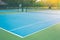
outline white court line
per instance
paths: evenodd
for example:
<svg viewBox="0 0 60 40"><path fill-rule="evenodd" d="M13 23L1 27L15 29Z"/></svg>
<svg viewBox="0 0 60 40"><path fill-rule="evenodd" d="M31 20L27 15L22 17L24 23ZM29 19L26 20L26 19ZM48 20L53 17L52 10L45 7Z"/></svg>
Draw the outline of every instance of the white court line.
<svg viewBox="0 0 60 40"><path fill-rule="evenodd" d="M24 37L17 34L4 29L0 27L0 29L1 29L7 32L17 36L17 37L24 38L25 38L34 34L44 30L50 28L48 27L35 32L25 36ZM60 22L53 24L49 27L53 27L52 26L57 24L60 23Z"/></svg>
<svg viewBox="0 0 60 40"><path fill-rule="evenodd" d="M37 31L32 33L22 37L24 37L24 38L34 34L41 31L53 26L53 25L57 25L56 24L60 23L60 21L56 22L50 26Z"/></svg>
<svg viewBox="0 0 60 40"><path fill-rule="evenodd" d="M38 31L25 36L24 37L17 34L4 29L0 27L0 29L1 29L10 33L19 37L24 38L36 33L48 28L50 27L48 27Z"/></svg>
<svg viewBox="0 0 60 40"><path fill-rule="evenodd" d="M24 38L36 33L46 29L50 27L45 27L47 28L44 28L35 32L32 33L25 36L22 37ZM54 25L58 23L57 21ZM60 23L60 22L59 21L59 23ZM52 23L52 25L53 25L53 24Z"/></svg>
<svg viewBox="0 0 60 40"><path fill-rule="evenodd" d="M21 27L15 28L9 31L14 31L20 29L31 26L37 24L41 23L39 24L44 23L50 21L56 20L54 19L50 20L46 20L42 22L40 21L32 24L26 25Z"/></svg>
<svg viewBox="0 0 60 40"><path fill-rule="evenodd" d="M0 27L0 29L1 29L7 32L17 36L23 38L24 38L24 37L17 34L9 31L5 29Z"/></svg>
<svg viewBox="0 0 60 40"><path fill-rule="evenodd" d="M25 36L23 37L25 38L34 34L44 30L49 28L52 27L52 26L57 24L60 23L60 22L53 24L50 26L42 29L38 31L37 31Z"/></svg>
<svg viewBox="0 0 60 40"><path fill-rule="evenodd" d="M14 31L20 29L27 27L40 23L45 23L40 21L35 23L27 25L21 27L15 28L9 31ZM47 22L46 20L45 22Z"/></svg>
<svg viewBox="0 0 60 40"><path fill-rule="evenodd" d="M38 23L42 23L46 21L48 20L46 20L42 22L41 21L34 23L22 26L22 27L15 28L10 31L13 31L19 29L26 27L31 26ZM59 17L60 18L58 14L58 17L55 15L51 16L54 17L56 16L55 20L57 18Z"/></svg>
<svg viewBox="0 0 60 40"><path fill-rule="evenodd" d="M30 34L26 36L24 36L24 37L14 33L6 30L0 27L0 29L1 29L10 33L19 37L24 38L31 35L41 31L45 29L48 29L46 28L45 28L36 32ZM59 23L60 23L60 22L59 21ZM56 24L57 24L57 23L56 22ZM49 28L49 27L48 26L48 28Z"/></svg>

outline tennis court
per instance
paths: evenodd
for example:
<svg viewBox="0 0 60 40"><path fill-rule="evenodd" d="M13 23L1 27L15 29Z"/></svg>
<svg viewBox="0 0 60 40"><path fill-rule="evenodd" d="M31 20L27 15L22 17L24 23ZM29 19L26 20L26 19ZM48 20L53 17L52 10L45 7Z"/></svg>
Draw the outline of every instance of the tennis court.
<svg viewBox="0 0 60 40"><path fill-rule="evenodd" d="M50 10L50 12L46 11L42 12L44 11L38 12L23 12L19 13L21 12L18 12L14 13L16 12L11 12L11 14L9 14L9 11L8 13L6 9L5 12L1 12L0 17L0 28L9 32L22 38L26 37L33 34L48 28L51 26L56 24L60 22L60 16L59 11L57 14L57 11L54 11ZM8 14L3 14L6 12Z"/></svg>

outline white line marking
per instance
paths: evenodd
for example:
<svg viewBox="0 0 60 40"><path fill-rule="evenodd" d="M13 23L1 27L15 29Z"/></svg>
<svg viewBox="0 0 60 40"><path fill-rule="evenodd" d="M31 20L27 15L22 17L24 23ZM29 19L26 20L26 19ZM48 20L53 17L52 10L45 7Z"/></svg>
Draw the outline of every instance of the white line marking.
<svg viewBox="0 0 60 40"><path fill-rule="evenodd" d="M0 30L1 29L7 32L17 36L23 38L25 38L17 34L4 29L5 28L1 28L0 26Z"/></svg>
<svg viewBox="0 0 60 40"><path fill-rule="evenodd" d="M27 37L39 32L49 28L49 27L52 27L54 25L58 24L58 23L53 24L50 26L46 28L44 28L40 30L39 31L34 32L28 35L24 36L25 39ZM60 22L59 22L60 23Z"/></svg>
<svg viewBox="0 0 60 40"><path fill-rule="evenodd" d="M39 24L44 23L50 21L56 20L54 19L50 20L47 20L42 22L40 21L32 24L26 25L21 27L15 28L9 31L14 31L20 29L31 26L37 24L41 23Z"/></svg>
<svg viewBox="0 0 60 40"><path fill-rule="evenodd" d="M48 27L38 31L25 36L24 37L14 33L4 29L0 27L0 29L1 29L10 33L19 37L24 38L31 35L41 31L46 29L50 27ZM54 25L57 24L56 22ZM59 21L58 23L60 23Z"/></svg>

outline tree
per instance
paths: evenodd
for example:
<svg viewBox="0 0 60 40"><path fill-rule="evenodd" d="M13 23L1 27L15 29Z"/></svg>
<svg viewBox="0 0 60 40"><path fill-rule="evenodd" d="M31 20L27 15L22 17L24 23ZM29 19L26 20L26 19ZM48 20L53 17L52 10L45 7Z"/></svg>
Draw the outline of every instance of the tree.
<svg viewBox="0 0 60 40"><path fill-rule="evenodd" d="M18 4L18 0L1 0L7 3L9 7L10 6L17 6Z"/></svg>
<svg viewBox="0 0 60 40"><path fill-rule="evenodd" d="M41 1L39 1L35 3L36 8L37 7L41 7L45 6L43 2Z"/></svg>
<svg viewBox="0 0 60 40"><path fill-rule="evenodd" d="M21 5L22 11L23 12L24 7L32 6L35 0L2 0L7 3L8 3L9 6L17 6Z"/></svg>
<svg viewBox="0 0 60 40"><path fill-rule="evenodd" d="M52 7L56 7L57 5L57 1L59 0L42 0L45 5L49 7L50 10L51 8Z"/></svg>

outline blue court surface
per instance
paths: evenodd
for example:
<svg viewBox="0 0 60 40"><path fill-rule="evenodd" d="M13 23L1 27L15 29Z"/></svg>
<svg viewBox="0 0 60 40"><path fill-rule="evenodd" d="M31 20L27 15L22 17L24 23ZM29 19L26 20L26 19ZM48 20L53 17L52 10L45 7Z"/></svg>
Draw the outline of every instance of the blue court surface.
<svg viewBox="0 0 60 40"><path fill-rule="evenodd" d="M8 31L13 34L17 35L21 37L25 37L30 35L39 31L41 31L50 27L51 26L56 24L60 22L60 15L58 14L51 13L37 12L25 12L19 13L20 12L13 14L0 14L0 27L3 28L3 29Z"/></svg>

